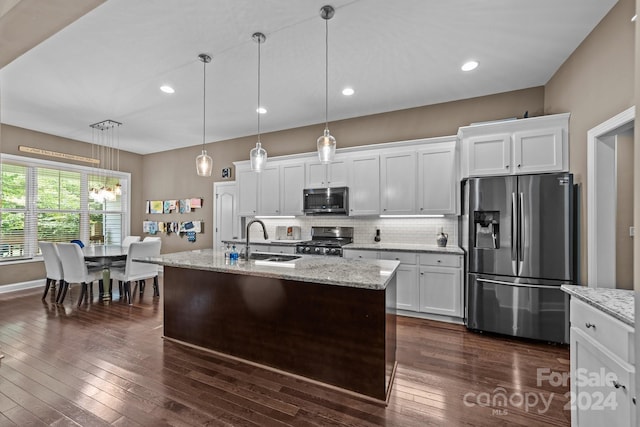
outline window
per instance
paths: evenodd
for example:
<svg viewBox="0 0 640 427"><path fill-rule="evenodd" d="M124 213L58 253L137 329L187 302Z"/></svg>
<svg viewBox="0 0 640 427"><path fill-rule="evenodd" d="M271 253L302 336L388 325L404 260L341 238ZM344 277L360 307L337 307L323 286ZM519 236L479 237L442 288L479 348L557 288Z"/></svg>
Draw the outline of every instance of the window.
<svg viewBox="0 0 640 427"><path fill-rule="evenodd" d="M0 205L0 262L24 258L31 258L39 254L38 241L67 242L73 239L79 239L86 243L120 244L124 235L129 234L130 221L128 187L130 177L128 173L107 171L56 162L32 159L9 155L2 155L0 186L2 197ZM104 187L115 188L119 184L120 194L108 199L89 197L90 189L98 189Z"/></svg>

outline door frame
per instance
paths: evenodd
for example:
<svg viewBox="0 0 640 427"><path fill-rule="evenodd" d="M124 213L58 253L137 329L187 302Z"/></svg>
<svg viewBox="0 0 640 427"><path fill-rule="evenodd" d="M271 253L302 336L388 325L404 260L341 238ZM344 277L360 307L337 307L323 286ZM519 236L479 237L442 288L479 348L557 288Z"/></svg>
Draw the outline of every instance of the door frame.
<svg viewBox="0 0 640 427"><path fill-rule="evenodd" d="M635 105L587 131L587 140L588 147L587 156L587 257L588 287L595 288L599 287L606 288L615 284L615 247L598 241L598 231L602 231L598 222L598 207L602 205L603 200L609 196L607 203L611 203L611 196L615 202L615 192L598 196L597 186L598 178L598 170L611 167L615 173L615 165L602 164L602 160L598 160L597 151L610 143L610 137L615 134L634 127L635 113ZM613 261L613 276L608 283L598 283L599 264L602 270ZM615 237L615 221L612 228ZM615 214L615 203L612 208Z"/></svg>

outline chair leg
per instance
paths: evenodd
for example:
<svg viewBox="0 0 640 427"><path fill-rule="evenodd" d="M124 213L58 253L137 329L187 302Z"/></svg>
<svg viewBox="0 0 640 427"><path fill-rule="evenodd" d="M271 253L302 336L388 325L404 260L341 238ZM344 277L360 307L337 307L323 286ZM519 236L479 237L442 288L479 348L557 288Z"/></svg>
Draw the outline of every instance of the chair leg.
<svg viewBox="0 0 640 427"><path fill-rule="evenodd" d="M93 282L91 282L88 284L89 290L89 302L93 302L94 295L93 294Z"/></svg>
<svg viewBox="0 0 640 427"><path fill-rule="evenodd" d="M142 279L141 281L140 279L140 286L139 291L140 297L142 297L146 286L146 279Z"/></svg>
<svg viewBox="0 0 640 427"><path fill-rule="evenodd" d="M159 297L159 289L158 276L155 276L153 279L153 285L154 293L154 297Z"/></svg>
<svg viewBox="0 0 640 427"><path fill-rule="evenodd" d="M119 280L118 282L119 286L119 293L120 299L121 301L124 295L123 292L123 281Z"/></svg>
<svg viewBox="0 0 640 427"><path fill-rule="evenodd" d="M132 304L131 289L131 283L132 282L128 281L124 283L125 293L125 297L128 304L130 305Z"/></svg>
<svg viewBox="0 0 640 427"><path fill-rule="evenodd" d="M87 295L87 284L86 282L82 282L81 285L81 290L80 295L78 299L78 306L80 306L83 302Z"/></svg>
<svg viewBox="0 0 640 427"><path fill-rule="evenodd" d="M61 284L60 289L56 303L61 304L63 303L67 293L69 286L69 282L64 281L62 286Z"/></svg>
<svg viewBox="0 0 640 427"><path fill-rule="evenodd" d="M46 278L46 283L45 288L42 298L43 301L45 299L48 293L50 286L52 282L52 279Z"/></svg>

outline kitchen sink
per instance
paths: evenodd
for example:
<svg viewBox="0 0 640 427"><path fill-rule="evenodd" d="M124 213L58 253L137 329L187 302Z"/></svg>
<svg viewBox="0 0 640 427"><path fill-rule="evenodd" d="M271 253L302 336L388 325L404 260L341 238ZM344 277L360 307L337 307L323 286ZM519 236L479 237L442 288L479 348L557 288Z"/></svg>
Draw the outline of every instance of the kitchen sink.
<svg viewBox="0 0 640 427"><path fill-rule="evenodd" d="M273 262L283 262L292 261L301 258L301 256L295 255L276 254L270 253L257 253L255 252L250 254L250 259L255 260Z"/></svg>

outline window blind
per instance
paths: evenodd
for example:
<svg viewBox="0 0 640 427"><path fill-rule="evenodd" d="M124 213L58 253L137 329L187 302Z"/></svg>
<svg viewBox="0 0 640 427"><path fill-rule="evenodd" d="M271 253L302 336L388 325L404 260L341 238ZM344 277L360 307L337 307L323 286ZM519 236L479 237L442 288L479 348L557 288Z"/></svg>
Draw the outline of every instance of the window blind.
<svg viewBox="0 0 640 427"><path fill-rule="evenodd" d="M38 241L67 242L73 239L79 239L88 244L120 244L124 235L129 234L130 214L128 210L128 192L129 174L120 172L107 171L55 162L30 159L13 156L3 155L1 188L3 197L0 206L0 261L22 258L30 258L39 255ZM101 201L90 200L88 196L91 186L114 186L119 183L123 192L115 200ZM11 157L11 161L4 160L5 157Z"/></svg>

